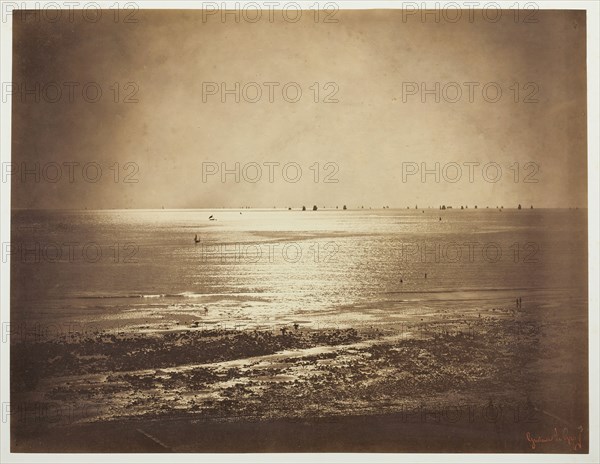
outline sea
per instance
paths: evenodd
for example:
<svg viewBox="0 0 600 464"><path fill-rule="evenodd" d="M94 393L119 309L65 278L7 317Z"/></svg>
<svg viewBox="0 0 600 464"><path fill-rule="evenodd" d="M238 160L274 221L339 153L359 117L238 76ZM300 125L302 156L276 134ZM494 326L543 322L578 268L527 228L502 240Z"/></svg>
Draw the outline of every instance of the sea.
<svg viewBox="0 0 600 464"><path fill-rule="evenodd" d="M425 317L432 314L516 308L519 297L523 311L532 308L577 315L587 314L587 209L430 209L289 210L285 209L120 210L13 210L11 218L11 243L2 245L2 260L11 262L11 319L12 323L44 324L61 332L67 324L123 330L171 329L181 324L210 325L240 329L296 324L315 328L389 325L410 317Z"/></svg>

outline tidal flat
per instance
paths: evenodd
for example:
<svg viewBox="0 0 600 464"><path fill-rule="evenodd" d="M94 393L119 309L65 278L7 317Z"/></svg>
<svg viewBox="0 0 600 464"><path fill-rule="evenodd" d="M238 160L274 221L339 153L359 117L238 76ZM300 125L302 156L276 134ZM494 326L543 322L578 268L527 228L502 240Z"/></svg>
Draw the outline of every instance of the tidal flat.
<svg viewBox="0 0 600 464"><path fill-rule="evenodd" d="M347 442L354 433L340 432L356 421L397 422L392 430L429 430L436 434L458 428L461 432L450 447L480 451L473 437L485 429L496 438L510 435L511 445L529 449L526 433L549 431L555 426L577 432L576 422L586 413L583 403L578 404L572 388L586 388L579 366L585 354L562 350L557 342L562 324L540 323L534 312L521 312L499 307L482 313L466 313L459 317L444 315L401 325L390 324L373 327L316 329L287 327L274 330L199 329L195 322L130 333L114 330L64 335L50 340L13 344L12 378L14 449L59 450L73 447L61 438L113 424L114 438L108 448L118 451L152 449L178 451L258 451L295 449L330 451L338 448L364 450L359 441ZM248 439L248 434L263 434L277 423L291 435L273 443ZM386 438L384 449L406 451L421 441L426 434L416 441ZM94 450L93 434L77 440L79 450ZM213 441L191 436L195 428L212 430ZM307 438L317 430L330 441ZM243 437L231 437L230 432L241 427ZM312 431L307 435L297 435L298 426ZM554 443L554 452L573 452ZM121 428L134 433L134 437L126 440L127 433L117 433ZM521 440L515 439L514 428L522 429ZM185 424L185 433L178 432L177 424ZM555 402L556 395L568 401ZM540 381L540 372L549 383Z"/></svg>

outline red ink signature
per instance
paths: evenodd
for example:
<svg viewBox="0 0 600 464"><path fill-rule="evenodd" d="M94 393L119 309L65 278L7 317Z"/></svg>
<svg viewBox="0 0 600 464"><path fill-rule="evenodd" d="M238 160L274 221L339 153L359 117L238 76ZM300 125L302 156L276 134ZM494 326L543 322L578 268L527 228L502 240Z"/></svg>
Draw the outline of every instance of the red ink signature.
<svg viewBox="0 0 600 464"><path fill-rule="evenodd" d="M530 445L531 449L536 449L537 445L539 444L551 442L559 443L563 443L568 446L569 446L572 451L576 451L582 449L582 439L583 427L579 426L575 434L570 434L566 427L559 432L558 428L555 427L552 434L544 436L533 436L530 432L526 432L525 436Z"/></svg>

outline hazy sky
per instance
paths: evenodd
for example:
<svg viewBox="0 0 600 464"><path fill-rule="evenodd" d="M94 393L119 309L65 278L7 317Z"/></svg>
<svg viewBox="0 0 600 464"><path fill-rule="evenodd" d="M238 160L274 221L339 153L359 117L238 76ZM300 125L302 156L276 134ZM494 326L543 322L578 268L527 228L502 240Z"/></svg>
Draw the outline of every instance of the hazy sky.
<svg viewBox="0 0 600 464"><path fill-rule="evenodd" d="M308 206L391 206L485 205L586 206L586 125L585 12L563 11L537 12L537 23L524 23L506 10L498 23L485 20L478 11L471 23L465 13L458 23L415 16L403 21L402 12L386 10L337 12L337 23L315 22L313 13L304 12L299 22L285 21L278 11L271 23L266 13L256 23L212 16L203 19L201 11L137 11L137 23L116 22L108 10L96 24L64 14L58 22L15 16L13 70L15 84L45 87L36 103L33 94L16 94L13 98L12 163L40 163L40 183L31 175L13 178L12 206L34 208L164 208ZM219 86L234 87L256 81L263 93L255 104L229 94L222 103ZM230 173L222 183L220 173L203 178L203 162L220 169L223 162L231 170L240 162L240 183ZM403 179L403 169L425 166L431 170L440 162L440 183L430 173L423 183L419 173ZM95 161L104 168L97 183L86 181L80 167ZM495 183L485 181L482 166L496 162L502 169L502 177ZM82 87L93 82L103 90L96 104L82 98ZM440 103L431 95L422 103L422 84L433 90L440 83ZM288 82L287 99L293 99L299 86L303 95L296 104L285 100L281 89ZM482 89L487 83L487 100L495 99L498 85L503 93L497 102L486 101ZM56 176L55 164L62 165L62 176L55 184L47 180ZM262 166L262 177L255 184L245 179L256 178L255 164ZM462 166L462 177L452 184L456 170L450 162ZM137 103L122 102L136 88ZM270 103L268 82L278 83ZM334 89L337 103L322 102ZM69 182L68 162L78 163ZM462 163L474 163L473 182L469 182L469 167ZM69 82L78 83L69 102ZM269 167L263 163L273 163L273 183L269 182ZM120 178L115 182L114 163L119 163ZM250 85L245 96L254 98L256 89ZM95 97L94 86L87 86L89 100ZM493 179L497 173L491 164L486 174ZM122 182L129 172L138 183ZM88 165L87 180L95 176L95 169ZM519 167L519 180L515 183L515 162ZM295 184L296 166L303 172ZM458 86L463 94L453 104ZM315 81L320 90L315 104ZM320 175L315 183L316 161ZM63 93L56 98L56 85Z"/></svg>

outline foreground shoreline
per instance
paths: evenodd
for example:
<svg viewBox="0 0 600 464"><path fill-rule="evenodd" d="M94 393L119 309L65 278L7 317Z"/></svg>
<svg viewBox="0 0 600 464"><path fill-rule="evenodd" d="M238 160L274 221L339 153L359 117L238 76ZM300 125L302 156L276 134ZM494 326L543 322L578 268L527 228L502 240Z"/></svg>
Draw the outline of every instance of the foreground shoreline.
<svg viewBox="0 0 600 464"><path fill-rule="evenodd" d="M144 452L157 453L251 453L284 452L403 452L432 452L492 453L497 452L526 453L586 453L588 449L588 436L576 429L558 426L559 439L539 443L555 434L556 420L541 414L535 424L515 423L511 420L493 421L478 420L470 423L437 420L434 415L427 415L427 419L421 421L418 410L408 416L404 414L349 416L295 420L254 421L244 420L217 422L196 421L169 417L143 420L115 421L50 428L41 428L32 433L15 432L11 446L11 452L53 453L57 452L126 453ZM416 418L412 422L408 417Z"/></svg>
<svg viewBox="0 0 600 464"><path fill-rule="evenodd" d="M541 324L535 310L521 312L506 308L494 308L485 312L472 312L453 317L414 318L410 324L371 327L315 329L301 327L273 330L227 330L214 328L199 330L195 323L156 330L123 333L106 331L35 342L12 343L11 449L16 452L68 451L119 452L147 451L204 452L330 451L417 452L581 452L587 450L586 375L582 368L586 346L564 350L565 342L555 343L557 335L565 331L565 319Z"/></svg>

